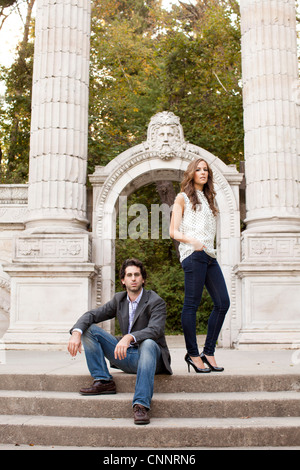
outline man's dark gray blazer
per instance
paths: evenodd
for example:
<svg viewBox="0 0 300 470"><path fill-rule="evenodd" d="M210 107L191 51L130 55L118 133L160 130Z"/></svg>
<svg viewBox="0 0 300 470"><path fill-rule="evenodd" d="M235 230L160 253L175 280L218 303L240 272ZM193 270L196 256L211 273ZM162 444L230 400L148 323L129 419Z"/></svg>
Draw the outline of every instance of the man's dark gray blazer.
<svg viewBox="0 0 300 470"><path fill-rule="evenodd" d="M167 374L173 374L170 366L171 360L165 337L166 306L164 301L153 291L144 289L142 297L137 307L131 329L131 332L136 339L137 345L146 339L152 339L158 344L161 350L163 361ZM111 301L96 309L89 311L82 315L70 331L72 333L73 328L79 328L84 332L93 324L116 318L118 319L121 331L123 336L128 333L129 317L129 307L126 291L115 294Z"/></svg>

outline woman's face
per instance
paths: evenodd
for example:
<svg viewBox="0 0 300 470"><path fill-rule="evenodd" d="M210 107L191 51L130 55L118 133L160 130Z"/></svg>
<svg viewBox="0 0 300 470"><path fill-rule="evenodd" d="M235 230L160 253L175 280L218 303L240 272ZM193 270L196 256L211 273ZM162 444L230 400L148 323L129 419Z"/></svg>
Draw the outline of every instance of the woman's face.
<svg viewBox="0 0 300 470"><path fill-rule="evenodd" d="M208 179L208 166L206 162L204 161L200 161L197 166L194 177L194 184L196 185L197 189L203 190L204 185L207 183Z"/></svg>

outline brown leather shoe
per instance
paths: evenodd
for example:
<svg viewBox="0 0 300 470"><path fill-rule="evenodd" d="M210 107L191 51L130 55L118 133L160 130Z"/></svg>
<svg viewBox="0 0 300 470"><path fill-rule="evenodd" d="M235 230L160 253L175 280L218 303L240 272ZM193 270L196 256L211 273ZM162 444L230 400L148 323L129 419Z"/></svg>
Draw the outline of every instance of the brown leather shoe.
<svg viewBox="0 0 300 470"><path fill-rule="evenodd" d="M150 419L149 417L147 408L139 404L135 404L133 408L134 416L134 424L141 425L145 425L150 423Z"/></svg>
<svg viewBox="0 0 300 470"><path fill-rule="evenodd" d="M94 380L93 384L89 387L80 389L80 394L83 395L98 395L111 394L115 394L116 392L116 386L114 381L112 380L108 381L98 380Z"/></svg>

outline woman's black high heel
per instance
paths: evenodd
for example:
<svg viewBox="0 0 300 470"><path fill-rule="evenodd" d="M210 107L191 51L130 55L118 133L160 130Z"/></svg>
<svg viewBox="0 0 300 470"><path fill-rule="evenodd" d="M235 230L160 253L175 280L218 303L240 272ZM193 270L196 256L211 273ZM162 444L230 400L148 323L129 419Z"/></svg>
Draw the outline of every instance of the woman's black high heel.
<svg viewBox="0 0 300 470"><path fill-rule="evenodd" d="M185 359L188 365L188 372L190 372L190 367L191 365L194 369L196 373L207 373L211 372L211 370L210 368L206 368L202 369L203 368L198 368L194 363L189 355L190 354L186 354Z"/></svg>
<svg viewBox="0 0 300 470"><path fill-rule="evenodd" d="M220 372L224 371L224 368L222 367L216 367L211 364L210 363L206 357L203 352L200 355L201 360L202 358L203 363L205 363L209 366L210 370L216 372Z"/></svg>

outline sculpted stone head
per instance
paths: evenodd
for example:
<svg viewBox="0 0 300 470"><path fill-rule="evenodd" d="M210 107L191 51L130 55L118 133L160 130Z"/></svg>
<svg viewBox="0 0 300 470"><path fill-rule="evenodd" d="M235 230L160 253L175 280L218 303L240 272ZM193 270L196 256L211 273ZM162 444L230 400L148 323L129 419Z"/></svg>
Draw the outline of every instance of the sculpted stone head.
<svg viewBox="0 0 300 470"><path fill-rule="evenodd" d="M162 159L169 159L174 157L176 153L182 149L185 142L184 139L182 126L180 124L180 119L171 112L164 111L156 114L151 118L147 134L147 145L151 151L157 151Z"/></svg>

